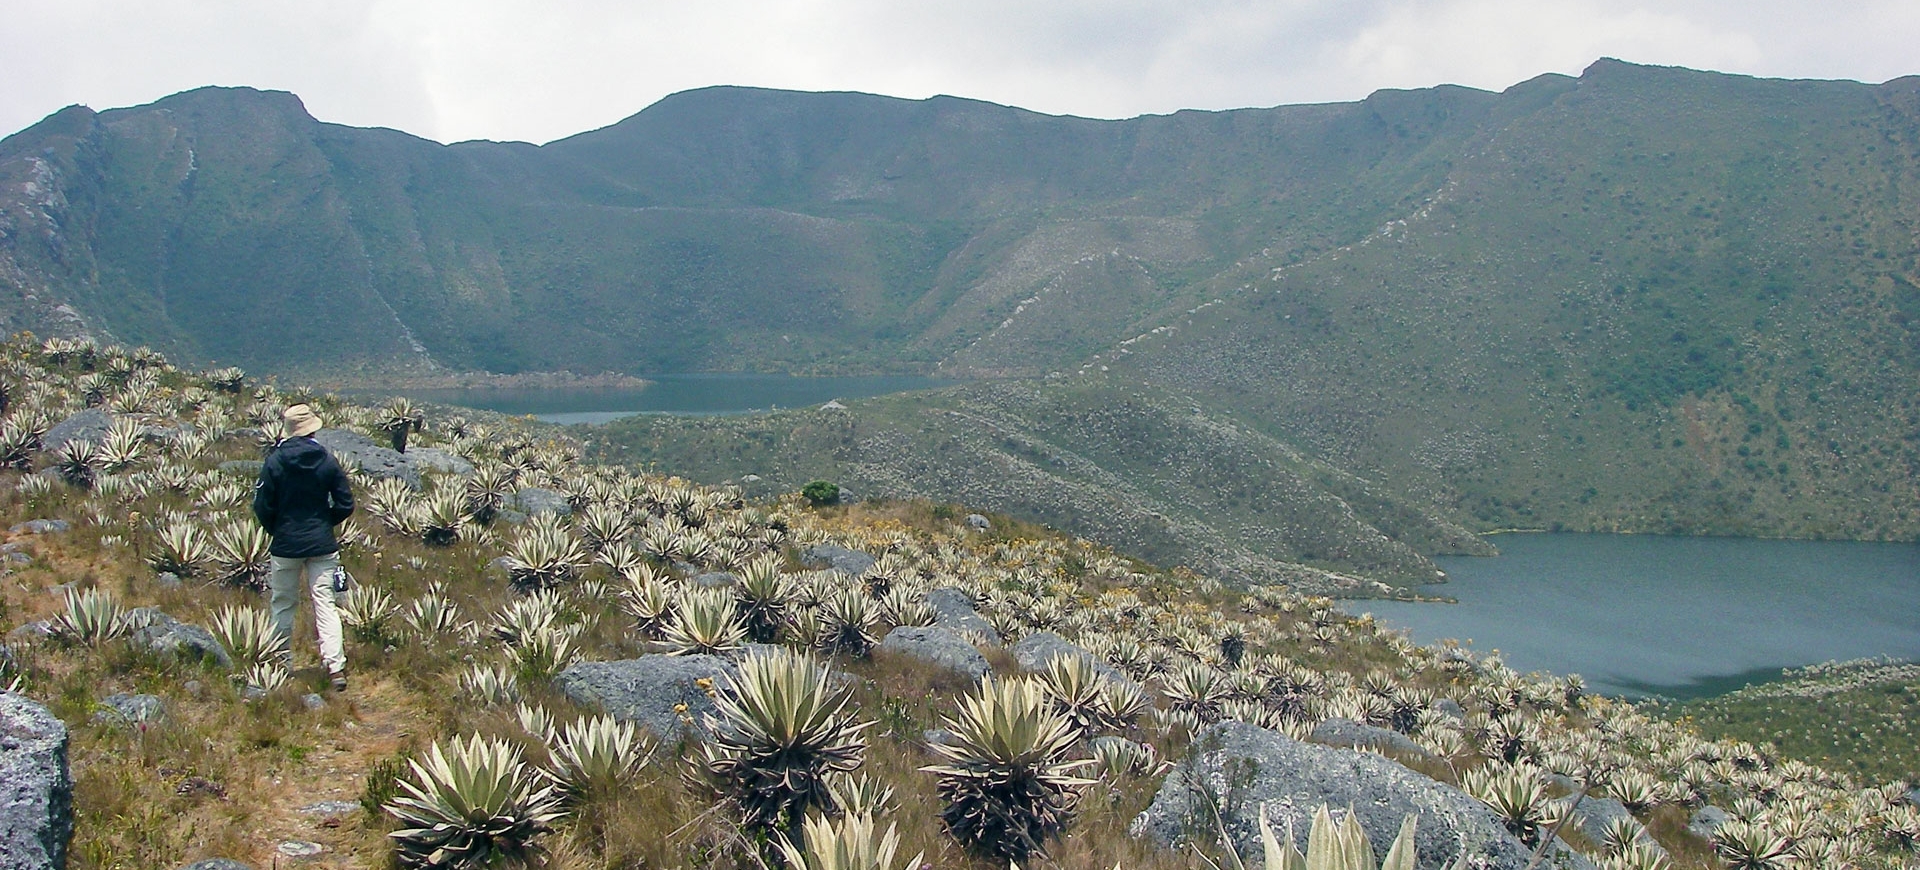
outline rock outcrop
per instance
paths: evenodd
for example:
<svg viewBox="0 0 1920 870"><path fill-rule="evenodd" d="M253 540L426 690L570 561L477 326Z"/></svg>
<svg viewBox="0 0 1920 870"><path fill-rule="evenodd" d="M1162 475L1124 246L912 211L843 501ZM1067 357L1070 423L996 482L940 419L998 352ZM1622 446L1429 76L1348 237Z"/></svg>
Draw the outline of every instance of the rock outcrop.
<svg viewBox="0 0 1920 870"><path fill-rule="evenodd" d="M66 726L44 707L23 696L0 691L0 867L9 870L61 870L66 867L67 850L73 831L72 799L73 787L68 761L68 732Z"/></svg>
<svg viewBox="0 0 1920 870"><path fill-rule="evenodd" d="M930 590L924 598L935 614L935 625L973 636L976 641L993 643L999 636L990 622L976 610L971 599L961 590L949 587Z"/></svg>
<svg viewBox="0 0 1920 870"><path fill-rule="evenodd" d="M874 566L878 560L868 554L838 546L827 544L817 544L805 550L802 555L802 560L809 565L823 565L827 568L841 572L850 576L858 577Z"/></svg>
<svg viewBox="0 0 1920 870"><path fill-rule="evenodd" d="M104 408L95 407L79 411L49 428L42 438L42 448L49 452L57 450L70 441L79 440L91 441L97 444L102 442L113 423L113 415Z"/></svg>
<svg viewBox="0 0 1920 870"><path fill-rule="evenodd" d="M556 686L573 701L600 708L618 720L634 722L666 741L703 735L706 714L716 711L710 694L734 668L727 660L711 655L649 655L630 660L574 663L556 677Z"/></svg>
<svg viewBox="0 0 1920 870"><path fill-rule="evenodd" d="M327 449L348 469L357 468L370 476L402 479L415 490L421 487L423 473L428 471L453 474L470 474L473 470L469 463L443 451L430 448L416 448L403 454L381 445L365 435L345 429L322 428L314 436L315 440Z"/></svg>
<svg viewBox="0 0 1920 870"><path fill-rule="evenodd" d="M1023 637L1011 647L1010 651L1021 668L1031 672L1043 671L1053 659L1063 656L1081 656L1093 662L1097 672L1111 680L1124 683L1135 683L1130 677L1088 651L1051 632L1037 632Z"/></svg>
<svg viewBox="0 0 1920 870"><path fill-rule="evenodd" d="M1313 742L1341 748L1367 748L1390 751L1410 756L1428 756L1426 751L1408 737L1393 730L1365 724L1344 718L1334 718L1322 722L1313 729L1310 738Z"/></svg>
<svg viewBox="0 0 1920 870"><path fill-rule="evenodd" d="M983 655L961 634L948 628L900 626L891 630L878 646L880 650L910 657L961 673L977 680L991 672L991 667Z"/></svg>
<svg viewBox="0 0 1920 870"><path fill-rule="evenodd" d="M161 655L170 655L193 661L209 661L224 669L231 669L234 664L230 654L207 629L180 621L156 608L135 608L129 612L129 619L137 628L131 633L131 642L136 646Z"/></svg>
<svg viewBox="0 0 1920 870"><path fill-rule="evenodd" d="M1339 811L1352 806L1378 854L1384 855L1407 815L1417 815L1417 867L1446 867L1464 850L1471 866L1485 870L1523 870L1533 851L1507 831L1488 807L1466 794L1376 754L1301 743L1280 733L1237 722L1224 722L1207 729L1194 741L1189 759L1170 773L1149 808L1133 821L1130 832L1167 844L1194 837L1214 837L1211 816L1199 801L1211 799L1226 807L1221 821L1238 852L1245 857L1260 855L1259 810L1264 805L1277 834L1283 837L1291 819L1297 844L1304 848L1313 813L1322 804ZM1590 870L1591 863L1563 851L1540 866Z"/></svg>
<svg viewBox="0 0 1920 870"><path fill-rule="evenodd" d="M504 506L507 511L520 513L529 516L545 513L568 515L572 510L571 504L563 493L550 489L538 487L526 487L518 490L507 498Z"/></svg>

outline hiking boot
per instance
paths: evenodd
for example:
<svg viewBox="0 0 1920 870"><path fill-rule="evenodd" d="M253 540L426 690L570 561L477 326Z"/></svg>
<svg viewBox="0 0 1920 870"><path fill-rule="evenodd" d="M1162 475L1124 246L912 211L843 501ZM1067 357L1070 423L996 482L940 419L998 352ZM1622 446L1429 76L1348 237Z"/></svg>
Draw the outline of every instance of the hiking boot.
<svg viewBox="0 0 1920 870"><path fill-rule="evenodd" d="M347 688L347 679L345 673L343 672L334 672L331 677L331 686L333 691L338 692L344 692Z"/></svg>

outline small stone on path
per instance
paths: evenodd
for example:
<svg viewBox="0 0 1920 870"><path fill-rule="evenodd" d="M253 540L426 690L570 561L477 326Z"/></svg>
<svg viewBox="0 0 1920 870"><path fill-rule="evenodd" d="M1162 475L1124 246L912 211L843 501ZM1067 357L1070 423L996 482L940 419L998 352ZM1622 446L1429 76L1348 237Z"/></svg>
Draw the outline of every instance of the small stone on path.
<svg viewBox="0 0 1920 870"><path fill-rule="evenodd" d="M279 844L276 848L276 852L284 857L297 860L317 857L326 851L325 847L318 843L303 841L286 841Z"/></svg>
<svg viewBox="0 0 1920 870"><path fill-rule="evenodd" d="M298 812L303 814L329 816L346 815L360 811L363 807L358 802L339 800L329 800L315 803L298 808Z"/></svg>

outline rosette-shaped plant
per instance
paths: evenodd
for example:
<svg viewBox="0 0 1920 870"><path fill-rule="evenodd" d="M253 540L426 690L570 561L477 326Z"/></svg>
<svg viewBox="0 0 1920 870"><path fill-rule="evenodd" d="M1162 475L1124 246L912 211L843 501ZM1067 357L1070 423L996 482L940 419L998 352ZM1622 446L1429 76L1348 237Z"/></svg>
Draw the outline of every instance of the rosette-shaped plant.
<svg viewBox="0 0 1920 870"><path fill-rule="evenodd" d="M745 630L737 615L733 594L724 589L693 588L680 594L671 622L665 627L665 641L670 655L723 654L739 648L745 636Z"/></svg>
<svg viewBox="0 0 1920 870"><path fill-rule="evenodd" d="M736 590L739 611L748 637L755 643L774 643L789 623L789 600L793 594L793 585L789 577L781 572L778 557L769 554L752 559L742 568Z"/></svg>
<svg viewBox="0 0 1920 870"><path fill-rule="evenodd" d="M938 776L938 793L946 803L941 815L948 830L972 853L1000 859L1022 862L1041 850L1045 840L1067 827L1076 804L1080 788L1093 782L1074 775L1091 762L1067 758L1078 734L1070 720L1054 711L1052 699L1030 679L985 680L962 701L956 715L946 718L945 727L954 735L949 742L931 747L946 763L922 768Z"/></svg>
<svg viewBox="0 0 1920 870"><path fill-rule="evenodd" d="M540 787L538 774L522 762L518 750L509 743L474 735L464 742L455 737L444 746L435 742L425 759L410 761L411 777L398 780L403 793L384 806L387 812L408 826L391 833L402 865L410 867L437 868L479 868L514 862L525 863L539 854L534 839L550 829L548 824L562 815L553 787Z"/></svg>
<svg viewBox="0 0 1920 870"><path fill-rule="evenodd" d="M782 857L790 870L893 870L893 860L898 847L898 834L891 823L885 832L876 836L877 824L871 815L853 813L834 823L818 816L809 817L803 825L804 845L799 847L785 837L777 842ZM917 855L900 866L900 870L918 870L925 855Z"/></svg>
<svg viewBox="0 0 1920 870"><path fill-rule="evenodd" d="M715 739L708 745L706 765L721 793L738 804L746 827L794 829L809 810L835 811L830 781L859 767L867 750L861 733L872 723L859 723L846 711L851 689L836 685L829 671L805 656L783 650L748 656L716 696Z"/></svg>

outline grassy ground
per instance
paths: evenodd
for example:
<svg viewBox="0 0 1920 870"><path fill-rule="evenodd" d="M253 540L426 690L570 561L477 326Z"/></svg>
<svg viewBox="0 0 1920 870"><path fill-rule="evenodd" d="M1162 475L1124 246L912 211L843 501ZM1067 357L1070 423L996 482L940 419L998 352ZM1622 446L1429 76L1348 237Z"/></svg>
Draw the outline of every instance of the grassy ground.
<svg viewBox="0 0 1920 870"><path fill-rule="evenodd" d="M1690 724L1707 736L1772 745L1785 757L1799 758L1873 782L1900 780L1920 784L1920 666L1876 661L1860 661L1789 670L1781 681L1763 684L1721 696L1662 706L1662 712Z"/></svg>
<svg viewBox="0 0 1920 870"><path fill-rule="evenodd" d="M550 677L563 663L532 663L494 628L508 604L522 601L493 562L550 533L582 548L572 564L582 566L599 517L622 513L639 525L604 536L605 556L633 537L633 583L645 587L639 560L686 588L695 574L772 557L808 589L790 596L782 641L798 645L826 610L801 599L869 600L875 583L914 595L945 585L967 588L1005 638L1053 630L1105 655L1146 683L1154 713L1100 730L1151 743L1162 759L1180 759L1187 729L1229 717L1297 730L1336 716L1392 725L1402 705L1418 720L1400 725L1430 758L1408 760L1442 782L1483 765L1540 785L1548 768L1578 772L1616 762L1660 781L1663 806L1640 815L1682 868L1711 868L1710 846L1684 832L1687 810L1703 799L1787 830L1830 829L1871 868L1897 867L1911 855L1887 850L1885 794L1825 773L1779 764L1741 743L1713 743L1547 676L1517 674L1491 659L1415 646L1366 619L1348 619L1326 600L1271 586L1241 591L1189 570L1166 571L1041 527L992 516L987 532L968 531L956 506L923 501L869 501L814 511L795 495L753 504L674 479L589 468L552 428L447 435L446 445L517 485L552 487L580 500L572 525L471 526L437 547L430 506L469 482L453 477L417 496L360 480L364 511L342 557L365 588L391 594L396 613L349 626L350 692L325 693L307 625L297 632L290 685L250 698L241 675L150 655L117 638L85 639L78 630L36 639L32 626L67 609L66 591L86 588L202 626L225 607L262 607L262 595L215 581L207 558L179 568L185 581L165 584L156 566L167 529L226 529L249 520L223 461L259 456L256 433L240 428L277 415L286 395L210 395L170 369L111 401L164 411L128 410L193 434L130 459L120 443L116 470L88 486L0 469L0 516L11 569L0 577L0 629L8 632L7 680L69 725L77 823L72 868L169 868L220 855L263 868L285 865L275 849L290 840L320 843L316 867L393 867L392 820L379 808L397 794L396 778L432 744L475 735L513 744L532 770L552 751L512 704L460 688L473 665L516 668L519 702L569 724L589 712L556 693ZM704 749L668 743L629 781L587 793L543 838L550 868L763 868L764 845L742 837L737 809L703 787ZM903 856L923 852L934 867L987 870L1001 865L965 855L943 827L924 732L944 725L968 687L963 679L909 660L837 654L828 664L852 677L852 714L868 722L863 772L890 787ZM1114 775L1083 789L1074 820L1032 867L1194 870L1208 862L1194 851L1154 848L1123 833L1160 785L1159 777ZM556 587L553 614L581 660L623 660L657 648L620 604L623 581L599 561ZM799 549L817 541L874 553L886 565L864 579L800 574ZM124 691L158 695L168 715L140 727L102 717L103 699ZM409 629L397 613L438 588L458 609L457 629ZM1842 669L1806 675L1842 700L1879 682ZM50 354L15 347L9 364L58 390L64 376L32 365ZM377 417L323 398L322 416L369 432ZM74 394L32 394L58 420L78 409ZM31 535L19 523L49 517L69 522L67 530ZM0 447L26 414L18 406L0 429ZM1005 650L988 651L1000 674L1016 669ZM1754 808L1789 791L1807 798ZM308 812L319 801L344 802L327 812Z"/></svg>

